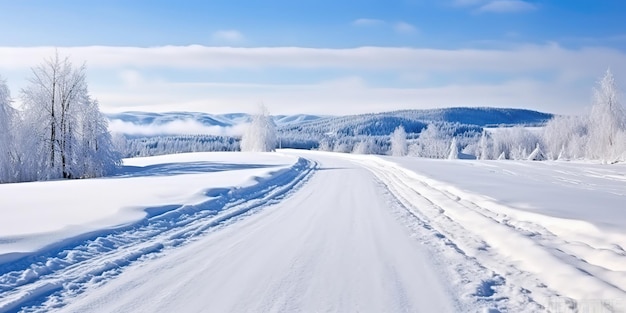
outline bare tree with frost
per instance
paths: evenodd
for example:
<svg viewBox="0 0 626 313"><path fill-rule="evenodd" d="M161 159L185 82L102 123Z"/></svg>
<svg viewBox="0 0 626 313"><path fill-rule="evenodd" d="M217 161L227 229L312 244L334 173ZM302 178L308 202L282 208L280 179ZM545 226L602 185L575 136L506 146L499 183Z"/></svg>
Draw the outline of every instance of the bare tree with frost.
<svg viewBox="0 0 626 313"><path fill-rule="evenodd" d="M626 149L626 117L622 106L618 98L618 94L614 78L610 70L608 70L600 81L594 91L594 102L589 119L589 132L588 153L589 157L600 160L606 163L612 163L618 161Z"/></svg>
<svg viewBox="0 0 626 313"><path fill-rule="evenodd" d="M75 67L68 58L60 58L58 53L32 69L32 73L27 86L21 91L24 108L20 137L26 139L21 144L21 162L25 165L22 169L22 180L93 177L103 175L121 163L120 157L113 148L105 119L100 112L97 103L88 96L85 66Z"/></svg>

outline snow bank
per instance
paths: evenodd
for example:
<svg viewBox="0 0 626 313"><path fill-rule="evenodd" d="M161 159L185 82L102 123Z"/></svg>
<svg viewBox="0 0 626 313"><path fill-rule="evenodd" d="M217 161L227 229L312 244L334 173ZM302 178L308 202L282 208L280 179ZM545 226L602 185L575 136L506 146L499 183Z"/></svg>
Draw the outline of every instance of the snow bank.
<svg viewBox="0 0 626 313"><path fill-rule="evenodd" d="M5 262L23 253L32 252L45 246L92 232L131 224L152 215L157 215L184 205L193 205L207 200L215 191L257 184L257 177L264 177L277 170L287 168L297 162L297 157L273 153L191 153L124 160L124 167L114 176L98 179L51 181L0 185L0 262Z"/></svg>
<svg viewBox="0 0 626 313"><path fill-rule="evenodd" d="M626 306L626 282L624 274L626 267L626 217L623 213L626 193L625 165L610 166L586 163L489 161L450 161L370 156L345 156L367 167L417 216L452 240L462 253L476 259L487 268L505 276L506 280L533 293L533 299L547 308L552 308L555 303L571 308L593 302L597 306L612 311Z"/></svg>

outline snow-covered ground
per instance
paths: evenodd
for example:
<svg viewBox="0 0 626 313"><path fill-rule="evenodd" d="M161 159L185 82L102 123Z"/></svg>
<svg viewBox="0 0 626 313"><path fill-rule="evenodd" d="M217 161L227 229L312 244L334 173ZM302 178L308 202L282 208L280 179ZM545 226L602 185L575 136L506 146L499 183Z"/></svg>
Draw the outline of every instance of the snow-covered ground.
<svg viewBox="0 0 626 313"><path fill-rule="evenodd" d="M0 185L1 212L0 227L0 262L4 254L11 252L29 252L58 241L91 231L128 224L175 207L199 204L207 201L207 197L225 188L250 186L255 183L255 177L264 177L279 169L289 167L297 161L295 157L276 154L195 153L168 156L127 159L123 170L112 178L98 179L42 182Z"/></svg>
<svg viewBox="0 0 626 313"><path fill-rule="evenodd" d="M459 251L495 274L498 283L490 287L496 297L502 297L511 306L513 294L527 294L530 300L551 311L626 312L626 181L626 166L622 164L608 166L588 163L562 162L439 160L362 156L346 156L356 160L372 170L413 213L452 242ZM522 305L514 310L521 311ZM570 299L577 299L577 305Z"/></svg>
<svg viewBox="0 0 626 313"><path fill-rule="evenodd" d="M135 312L319 312L481 312L626 312L626 166L567 162L437 160L341 154L291 150L278 153L212 153L186 154L127 160L123 173L103 179L0 185L0 311Z"/></svg>

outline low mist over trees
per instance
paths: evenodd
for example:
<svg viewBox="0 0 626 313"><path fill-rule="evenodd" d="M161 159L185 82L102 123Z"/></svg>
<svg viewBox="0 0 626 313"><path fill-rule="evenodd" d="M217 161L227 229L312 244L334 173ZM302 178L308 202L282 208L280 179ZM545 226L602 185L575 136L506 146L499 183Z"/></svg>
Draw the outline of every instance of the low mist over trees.
<svg viewBox="0 0 626 313"><path fill-rule="evenodd" d="M90 97L87 86L85 66L76 67L66 58L61 58L56 54L51 58L47 59L39 65L33 68L27 84L20 94L23 106L19 112L10 106L10 97L4 81L0 81L0 129L2 133L0 140L0 164L3 170L0 174L0 182L10 182L40 180L63 178L81 178L103 176L121 164L120 154L115 151L108 128L107 121L100 112L98 102Z"/></svg>

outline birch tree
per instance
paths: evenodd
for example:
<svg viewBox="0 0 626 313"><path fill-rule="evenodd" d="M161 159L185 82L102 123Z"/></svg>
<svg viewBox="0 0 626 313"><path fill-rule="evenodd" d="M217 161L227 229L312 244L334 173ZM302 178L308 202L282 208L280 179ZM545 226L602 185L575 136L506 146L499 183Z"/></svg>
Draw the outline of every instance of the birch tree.
<svg viewBox="0 0 626 313"><path fill-rule="evenodd" d="M11 98L9 90L5 80L0 76L0 183L11 182L15 180L15 156L13 132L15 114L14 110L11 106Z"/></svg>
<svg viewBox="0 0 626 313"><path fill-rule="evenodd" d="M622 106L618 98L618 94L614 78L610 70L608 70L600 81L594 91L594 104L591 111L589 122L589 134L588 153L591 158L598 159L606 163L611 163L616 161L626 148L626 137L624 134L626 131L626 117Z"/></svg>
<svg viewBox="0 0 626 313"><path fill-rule="evenodd" d="M24 162L29 164L27 169L32 172L25 176L37 179L68 178L77 178L99 176L120 164L120 157L114 153L106 123L97 105L89 96L86 80L86 69L84 65L77 67L72 64L68 58L61 58L56 54L33 69L27 85L21 92L24 106L24 132L21 136L28 137L30 142L23 142L26 151L23 155Z"/></svg>

